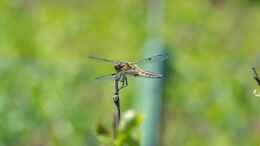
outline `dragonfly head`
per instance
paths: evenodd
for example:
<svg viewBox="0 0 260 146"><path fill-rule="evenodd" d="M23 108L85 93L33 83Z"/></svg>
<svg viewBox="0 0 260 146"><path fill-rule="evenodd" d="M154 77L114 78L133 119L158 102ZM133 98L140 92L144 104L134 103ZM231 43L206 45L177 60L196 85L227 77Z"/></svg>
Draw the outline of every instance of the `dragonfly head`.
<svg viewBox="0 0 260 146"><path fill-rule="evenodd" d="M123 70L121 69L125 66L121 63L119 63L114 66L114 67L117 72L119 72Z"/></svg>
<svg viewBox="0 0 260 146"><path fill-rule="evenodd" d="M125 71L131 68L131 67L128 63L124 63L122 62L117 64L114 66L114 67L117 72Z"/></svg>

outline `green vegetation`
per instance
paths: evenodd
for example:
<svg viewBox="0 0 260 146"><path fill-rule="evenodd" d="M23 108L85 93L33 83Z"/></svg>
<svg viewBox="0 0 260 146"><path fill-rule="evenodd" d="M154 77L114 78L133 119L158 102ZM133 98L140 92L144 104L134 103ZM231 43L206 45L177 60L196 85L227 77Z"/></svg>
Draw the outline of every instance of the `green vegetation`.
<svg viewBox="0 0 260 146"><path fill-rule="evenodd" d="M121 124L118 130L118 133L115 139L113 138L112 134L108 132L109 130L101 125L102 124L98 125L97 130L98 139L101 145L121 146L133 146L140 145L142 135L140 131L140 127L143 122L143 116L140 114L136 113L133 111L128 111L126 112L125 112L121 122Z"/></svg>
<svg viewBox="0 0 260 146"><path fill-rule="evenodd" d="M109 81L95 81L94 77L113 72L112 65L97 63L86 58L90 54L112 59L135 60L143 57L142 50L147 39L146 19L147 9L145 1L135 0L58 1L0 0L0 118L0 146L32 146L36 145L51 146L99 146L99 137L95 131L98 123L107 127L110 134L112 129L113 111L113 83ZM163 98L160 138L160 146L233 146L260 146L260 98L253 94L254 89L258 88L250 68L254 65L260 74L260 50L259 46L260 22L260 4L258 0L189 0L166 0L164 10L164 23L161 29L162 34L169 56L167 63L167 81ZM121 92L122 111L126 111L135 107L136 85L139 79L129 78L129 87ZM141 126L139 122L134 126Z"/></svg>

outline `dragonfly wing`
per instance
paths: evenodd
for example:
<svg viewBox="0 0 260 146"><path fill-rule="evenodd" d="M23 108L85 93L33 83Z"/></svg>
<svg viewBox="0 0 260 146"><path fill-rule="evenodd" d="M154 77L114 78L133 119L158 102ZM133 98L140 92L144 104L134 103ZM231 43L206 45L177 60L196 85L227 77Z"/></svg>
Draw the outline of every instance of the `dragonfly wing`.
<svg viewBox="0 0 260 146"><path fill-rule="evenodd" d="M115 80L119 78L120 76L120 74L118 73L116 74L111 74L100 76L95 79L99 80Z"/></svg>
<svg viewBox="0 0 260 146"><path fill-rule="evenodd" d="M165 54L160 54L153 56L140 60L137 62L136 63L136 64L140 64L151 63L163 61L167 59L169 57Z"/></svg>
<svg viewBox="0 0 260 146"><path fill-rule="evenodd" d="M115 64L117 64L121 62L107 59L94 56L88 56L89 59L93 59L99 61L110 63Z"/></svg>

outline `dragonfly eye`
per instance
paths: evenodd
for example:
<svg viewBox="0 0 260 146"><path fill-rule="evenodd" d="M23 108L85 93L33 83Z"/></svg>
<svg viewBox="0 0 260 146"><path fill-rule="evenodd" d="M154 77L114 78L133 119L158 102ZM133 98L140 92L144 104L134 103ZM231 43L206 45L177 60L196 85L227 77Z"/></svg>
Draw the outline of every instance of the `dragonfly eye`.
<svg viewBox="0 0 260 146"><path fill-rule="evenodd" d="M115 70L120 71L122 67L122 66L123 65L119 64L114 66Z"/></svg>

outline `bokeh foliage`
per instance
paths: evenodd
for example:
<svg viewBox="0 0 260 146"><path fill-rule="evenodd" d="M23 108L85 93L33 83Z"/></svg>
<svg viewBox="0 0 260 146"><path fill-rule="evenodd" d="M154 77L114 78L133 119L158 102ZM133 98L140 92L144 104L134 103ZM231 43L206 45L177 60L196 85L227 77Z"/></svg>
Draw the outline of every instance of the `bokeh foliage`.
<svg viewBox="0 0 260 146"><path fill-rule="evenodd" d="M146 1L134 0L88 0L62 1L0 0L0 118L0 146L35 145L65 146L98 145L95 130L97 123L101 122L107 127L111 126L113 109L112 98L112 85L108 80L100 83L93 80L96 76L113 72L111 66L96 63L87 59L88 54L103 56L107 58L133 60L142 57L142 49L147 38L146 19ZM188 1L180 0L166 0L164 11L165 22L161 29L166 47L170 57L168 62L167 82L163 99L163 105L160 136L162 145L166 146L177 145L201 145L224 146L236 145L240 146L259 145L260 125L260 99L251 93L257 87L250 71L251 66L255 65L260 72L259 46L260 38L260 6L258 0L192 0ZM129 87L122 92L122 105L123 111L134 107L135 85L135 79L131 78Z"/></svg>
<svg viewBox="0 0 260 146"><path fill-rule="evenodd" d="M140 145L142 137L141 129L140 128L144 118L142 114L141 114L130 110L123 113L123 117L121 118L121 122L120 126L116 131L116 132L115 136L112 136L108 129L101 124L98 125L97 130L97 135L100 145L109 146L135 146Z"/></svg>

